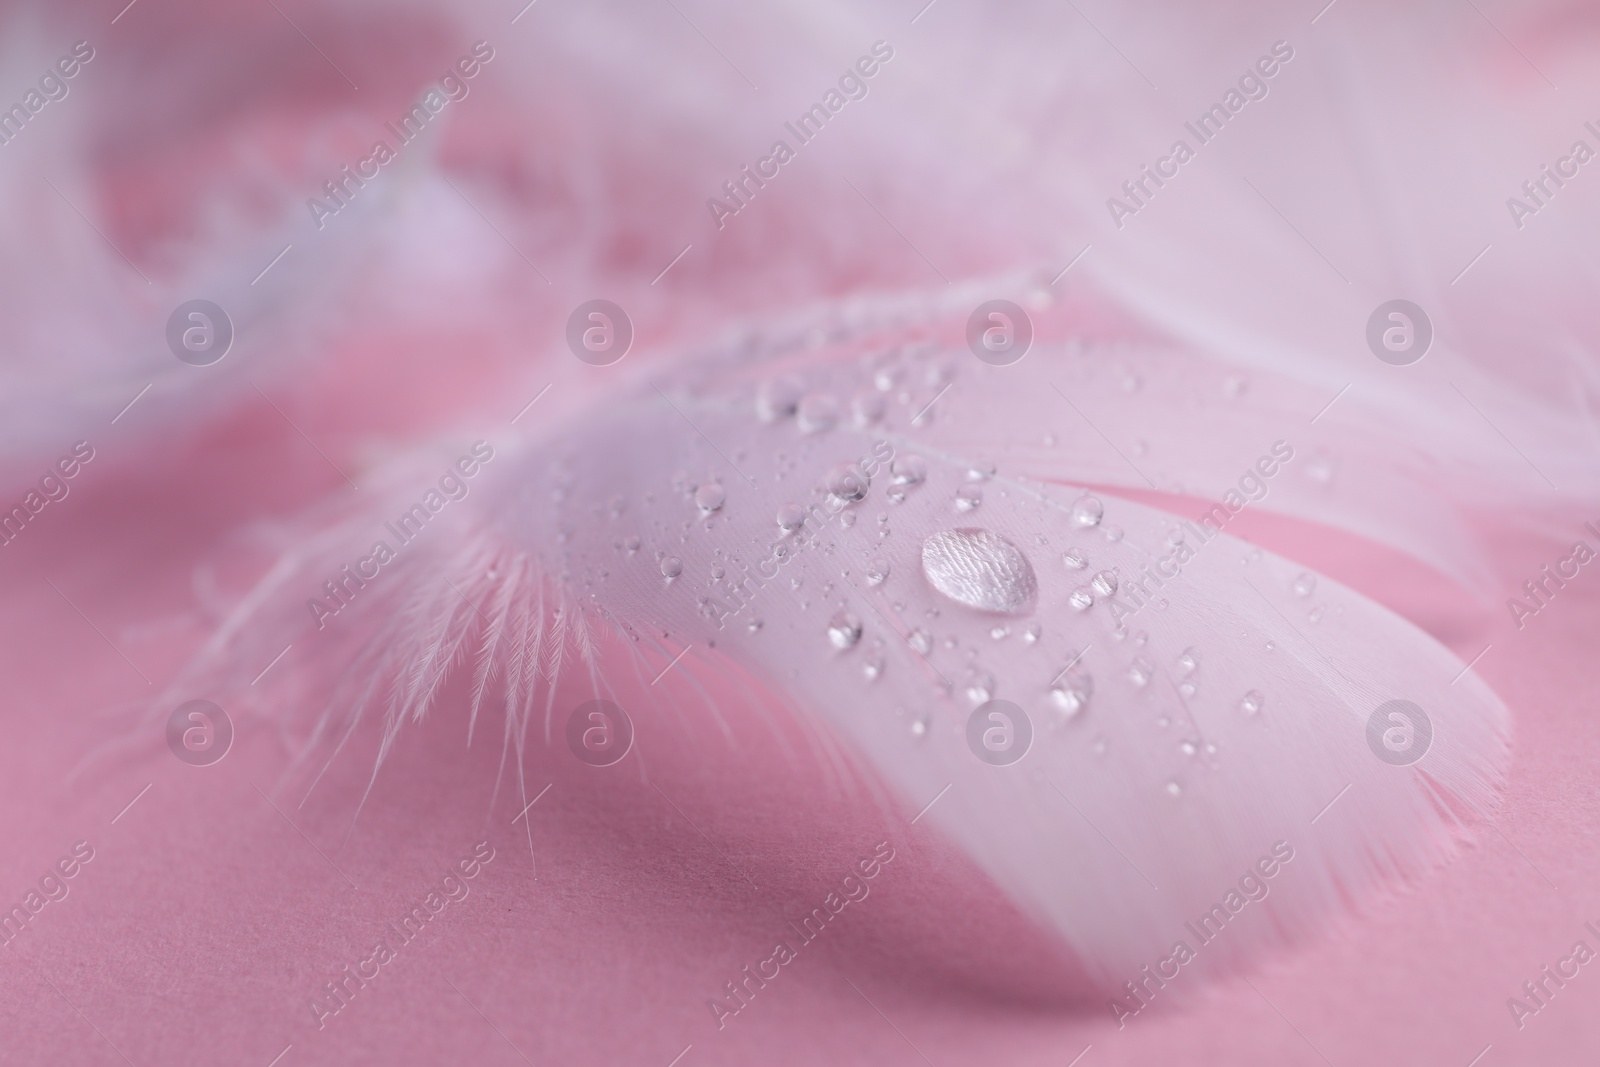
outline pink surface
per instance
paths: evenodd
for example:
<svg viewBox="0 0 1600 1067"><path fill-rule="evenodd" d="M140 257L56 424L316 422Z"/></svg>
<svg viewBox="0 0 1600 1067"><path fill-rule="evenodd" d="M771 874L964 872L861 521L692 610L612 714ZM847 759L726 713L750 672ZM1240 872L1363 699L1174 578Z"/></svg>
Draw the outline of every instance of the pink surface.
<svg viewBox="0 0 1600 1067"><path fill-rule="evenodd" d="M667 1062L692 1044L682 1063L1065 1063L1092 1044L1086 1063L1463 1063L1493 1044L1483 1063L1574 1064L1599 1040L1587 967L1519 1032L1504 1003L1600 920L1592 804L1597 731L1589 700L1597 591L1580 582L1524 631L1468 618L1437 581L1368 547L1281 528L1264 531L1331 573L1433 625L1467 657L1493 641L1479 668L1509 698L1518 717L1517 758L1500 828L1420 888L1329 929L1322 941L1176 1011L1159 1004L1119 1031L1103 1004L1085 1001L1042 937L961 856L909 820L829 782L807 761L786 759L765 730L738 723L732 745L692 715L677 725L663 709L637 713L639 759L595 770L538 743L529 758L530 795L550 785L522 825L506 795L490 808L498 739L466 749L459 699L402 741L348 840L341 843L370 765L364 752L346 756L302 809L299 793L274 787L291 753L271 729L246 723L228 758L207 769L178 764L148 732L73 778L70 773L113 726L96 710L144 695L141 678L65 600L70 597L148 675L170 669L195 634L138 630L140 621L186 602L190 554L203 548L207 522L175 523L168 516L221 510L203 472L181 482L162 482L107 465L86 478L72 516L7 552L4 671L10 682L0 792L9 834L0 873L8 900L22 894L80 839L95 855L3 954L5 1052L16 1063L268 1062L292 1044L282 1063ZM705 1002L751 964L882 841L895 851L870 888L720 1031ZM483 839L495 850L470 887L319 1029L312 1001ZM260 443L288 483L307 471L290 441ZM1541 548L1508 542L1504 551L1539 556ZM250 462L246 443L225 465ZM150 506L125 510L128 491Z"/></svg>
<svg viewBox="0 0 1600 1067"><path fill-rule="evenodd" d="M1298 522L1244 516L1233 528L1396 609L1474 665L1513 710L1515 757L1504 808L1454 862L1411 889L1331 921L1318 939L1179 1003L1175 993L1120 1027L1063 953L958 849L864 783L842 783L803 748L796 725L736 718L726 738L682 678L628 690L638 732L635 756L607 769L578 765L558 736L529 745L525 813L514 774L495 796L501 739L490 729L466 747L465 694L457 684L426 723L407 731L365 800L376 737L362 732L307 799L297 734L273 723L305 712L267 700L262 715L239 710L233 751L210 768L180 764L143 717L152 698L216 627L206 602L237 598L269 560L240 530L301 513L345 485L287 418L348 468L482 407L511 414L550 374L572 405L604 398L549 341L575 293L612 281L641 312L640 354L701 341L729 321L855 292L931 284L931 277L848 191L822 198L861 146L820 147L719 244L709 240L659 289L649 279L688 238L678 226L739 153L693 125L629 126L637 98L603 79L567 85L558 47L535 35L520 54L527 83L549 106L521 109L482 85L438 158L528 214L510 230L562 283L544 290L487 227L458 259L378 248L352 270L328 252L329 273L351 283L334 309L266 304L266 321L294 326L261 363L261 389L139 426L147 407L93 437L98 457L0 558L0 905L20 904L80 841L86 861L0 953L0 1062L20 1064L746 1064L1269 1064L1584 1065L1600 1050L1600 964L1590 963L1520 1026L1506 1003L1581 940L1600 950L1600 849L1596 851L1600 577L1589 567L1519 632L1491 589L1481 600L1384 548ZM247 216L300 200L360 139L324 123L387 114L458 48L423 15L394 30L376 13L337 11L316 33L365 86L360 105L326 103L346 86L275 14L173 9L143 0L122 56L110 48L59 110L88 104L90 76L117 69L135 85L168 40L204 33L223 41L204 69L223 85L169 123L155 100L96 141L90 211L127 252L160 278L164 254L205 228L188 201L218 195ZM937 261L977 275L1056 255L1065 238L1011 201L1049 212L1038 191L1057 179L1059 154L1025 174L984 125L988 99L952 103L942 151L998 163L953 185L966 199L883 199ZM706 1002L751 968L883 844L894 853L853 902L731 1018L718 1019ZM1593 19L1574 5L1524 23L1522 40L1543 64L1584 53ZM483 841L494 855L408 944L392 929ZM1486 529L1498 575L1529 576L1565 551L1506 526ZM394 954L333 1014L325 988L383 941ZM1523 102L1534 78L1499 53L1484 69ZM721 117L725 85L669 105ZM590 147L575 178L544 143ZM781 48L749 26L731 25L748 33L768 66L783 67ZM699 42L666 9L658 15L685 50ZM615 117L621 132L589 140L595 115ZM1559 516L1571 540L1600 512ZM111 339L105 376L131 374ZM216 573L219 598L198 583L197 561ZM766 131L766 111L726 109ZM438 274L384 273L421 260ZM590 695L569 682L557 706ZM846 221L822 226L818 200ZM996 172L1021 191L996 197ZM293 672L301 648L270 669Z"/></svg>

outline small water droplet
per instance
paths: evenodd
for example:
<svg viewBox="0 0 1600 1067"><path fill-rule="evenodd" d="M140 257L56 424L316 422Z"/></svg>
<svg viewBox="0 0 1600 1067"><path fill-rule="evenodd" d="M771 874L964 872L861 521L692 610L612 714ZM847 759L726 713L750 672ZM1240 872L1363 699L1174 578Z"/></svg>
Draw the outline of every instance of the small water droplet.
<svg viewBox="0 0 1600 1067"><path fill-rule="evenodd" d="M1063 562L1070 569L1080 570L1086 568L1088 564L1088 556L1081 548L1074 547L1067 550L1063 555Z"/></svg>
<svg viewBox="0 0 1600 1067"><path fill-rule="evenodd" d="M1182 790L1181 786L1175 779L1167 783L1165 787L1166 794L1175 799L1181 796Z"/></svg>
<svg viewBox="0 0 1600 1067"><path fill-rule="evenodd" d="M760 618L752 618L747 624L746 628L748 632L753 634L759 632L762 628L764 624Z"/></svg>
<svg viewBox="0 0 1600 1067"><path fill-rule="evenodd" d="M858 464L851 462L843 462L834 466L828 473L826 483L829 492L840 500L848 503L859 501L867 495L870 483L868 477Z"/></svg>
<svg viewBox="0 0 1600 1067"><path fill-rule="evenodd" d="M1197 682L1191 678L1181 682L1178 687L1181 696L1187 699L1193 698L1197 694L1198 688Z"/></svg>
<svg viewBox="0 0 1600 1067"><path fill-rule="evenodd" d="M969 700L974 704L981 704L993 699L996 684L994 674L986 672L975 672L969 679L966 694Z"/></svg>
<svg viewBox="0 0 1600 1067"><path fill-rule="evenodd" d="M920 713L913 720L910 727L911 733L917 737L921 737L926 736L931 727L931 717L926 713Z"/></svg>
<svg viewBox="0 0 1600 1067"><path fill-rule="evenodd" d="M921 484L925 480L927 471L926 462L922 457L914 455L897 457L891 464L891 478L895 484L903 486L913 486Z"/></svg>
<svg viewBox="0 0 1600 1067"><path fill-rule="evenodd" d="M1154 674L1154 667L1148 660L1142 657L1137 657L1130 665L1127 672L1130 680L1138 687L1142 687L1148 683Z"/></svg>
<svg viewBox="0 0 1600 1067"><path fill-rule="evenodd" d="M1040 624L1036 622L1029 622L1025 628L1023 636L1023 640L1030 645L1036 643L1039 639L1042 632L1042 628Z"/></svg>
<svg viewBox="0 0 1600 1067"><path fill-rule="evenodd" d="M858 617L848 612L841 611L834 614L828 623L828 636L834 647L843 650L853 647L859 640L862 634L862 623Z"/></svg>
<svg viewBox="0 0 1600 1067"><path fill-rule="evenodd" d="M1071 509L1071 519L1077 526L1085 528L1097 526L1103 518L1104 510L1102 502L1097 498L1089 494L1084 494L1075 501Z"/></svg>
<svg viewBox="0 0 1600 1067"><path fill-rule="evenodd" d="M1303 598L1311 595L1316 585L1316 579L1314 575L1308 572L1303 572L1293 581L1292 590L1296 595Z"/></svg>
<svg viewBox="0 0 1600 1067"><path fill-rule="evenodd" d="M1113 542L1118 542L1123 539L1124 533L1121 527L1116 525L1109 525L1104 528L1103 533L1106 539Z"/></svg>
<svg viewBox="0 0 1600 1067"><path fill-rule="evenodd" d="M885 667L885 660L880 656L874 656L863 663L863 674L869 682L874 681L881 675Z"/></svg>
<svg viewBox="0 0 1600 1067"><path fill-rule="evenodd" d="M1110 570L1101 570L1093 577L1091 584L1095 592L1103 596L1109 596L1115 593L1118 587L1118 580L1116 574Z"/></svg>
<svg viewBox="0 0 1600 1067"><path fill-rule="evenodd" d="M852 404L853 417L856 425L863 428L876 424L884 417L887 404L886 399L878 392L862 392L854 397Z"/></svg>
<svg viewBox="0 0 1600 1067"><path fill-rule="evenodd" d="M995 475L997 468L993 462L980 462L971 466L966 473L967 480L977 482L988 481Z"/></svg>
<svg viewBox="0 0 1600 1067"><path fill-rule="evenodd" d="M726 491L720 483L709 482L699 486L696 490L694 496L695 502L703 514L709 514L718 510L723 506L726 498Z"/></svg>
<svg viewBox="0 0 1600 1067"><path fill-rule="evenodd" d="M667 556L660 562L660 570L663 576L670 580L676 578L682 573L683 567L682 561L677 556Z"/></svg>
<svg viewBox="0 0 1600 1067"><path fill-rule="evenodd" d="M890 571L890 565L887 560L880 558L873 558L868 564L865 573L866 582L872 586L879 586L888 578Z"/></svg>
<svg viewBox="0 0 1600 1067"><path fill-rule="evenodd" d="M1189 647L1180 654L1177 661L1180 669L1184 674L1192 674L1199 666L1199 656L1196 649Z"/></svg>
<svg viewBox="0 0 1600 1067"><path fill-rule="evenodd" d="M1308 622L1314 625L1320 623L1325 613L1325 606L1319 605L1310 610L1307 615Z"/></svg>
<svg viewBox="0 0 1600 1067"><path fill-rule="evenodd" d="M1086 706L1092 694L1093 687L1091 677L1086 674L1076 674L1057 680L1051 687L1051 698L1063 721L1069 721L1080 713Z"/></svg>
<svg viewBox="0 0 1600 1067"><path fill-rule="evenodd" d="M786 503L779 508L775 518L778 525L785 531L792 531L799 528L805 521L805 511L796 503Z"/></svg>
<svg viewBox="0 0 1600 1067"><path fill-rule="evenodd" d="M767 381L758 388L756 402L758 418L765 422L775 422L796 412L804 386L792 378L780 378Z"/></svg>
<svg viewBox="0 0 1600 1067"><path fill-rule="evenodd" d="M624 546L630 555L637 553L642 544L641 539L637 536L630 536L624 541ZM494 572L491 572L491 577L494 577Z"/></svg>
<svg viewBox="0 0 1600 1067"><path fill-rule="evenodd" d="M1179 743L1179 749L1183 754L1191 757L1197 754L1198 750L1198 746L1193 740L1185 739Z"/></svg>
<svg viewBox="0 0 1600 1067"><path fill-rule="evenodd" d="M800 402L797 409L797 423L801 432L807 434L821 433L832 429L838 422L840 410L839 400L830 393L812 393L806 395Z"/></svg>
<svg viewBox="0 0 1600 1067"><path fill-rule="evenodd" d="M710 571L711 576L713 580L719 580L725 576L725 568L718 564L713 564Z"/></svg>
<svg viewBox="0 0 1600 1067"><path fill-rule="evenodd" d="M983 498L982 490L974 485L964 485L956 490L956 506L959 511L968 512L976 509L981 505Z"/></svg>
<svg viewBox="0 0 1600 1067"><path fill-rule="evenodd" d="M1250 690L1245 694L1240 703L1240 708L1246 715L1253 716L1260 712L1264 704L1264 696L1257 690Z"/></svg>
<svg viewBox="0 0 1600 1067"><path fill-rule="evenodd" d="M1269 640L1265 644L1265 649L1268 653L1275 651L1276 645L1274 641Z"/></svg>
<svg viewBox="0 0 1600 1067"><path fill-rule="evenodd" d="M1105 737L1101 736L1097 736L1092 743L1092 750L1096 756L1102 757L1107 753L1109 746Z"/></svg>
<svg viewBox="0 0 1600 1067"><path fill-rule="evenodd" d="M1092 593L1088 586L1080 586L1069 595L1068 604L1077 611L1084 611L1093 605L1094 601Z"/></svg>
<svg viewBox="0 0 1600 1067"><path fill-rule="evenodd" d="M933 642L932 636L927 630L920 628L915 628L908 637L908 643L913 650L925 656L931 651Z"/></svg>

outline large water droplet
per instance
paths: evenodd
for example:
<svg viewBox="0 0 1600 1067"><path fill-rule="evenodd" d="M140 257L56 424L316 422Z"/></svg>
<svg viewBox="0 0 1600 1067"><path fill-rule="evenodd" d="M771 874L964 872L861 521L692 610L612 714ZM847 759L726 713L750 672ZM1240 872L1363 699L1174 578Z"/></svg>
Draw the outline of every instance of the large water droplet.
<svg viewBox="0 0 1600 1067"><path fill-rule="evenodd" d="M1096 526L1101 522L1104 511L1103 505L1099 499L1089 494L1084 494L1077 499L1072 506L1071 517L1076 526L1087 528Z"/></svg>
<svg viewBox="0 0 1600 1067"><path fill-rule="evenodd" d="M720 483L709 482L699 486L696 490L694 496L695 502L703 514L709 514L718 510L723 506L726 498L726 491Z"/></svg>
<svg viewBox="0 0 1600 1067"><path fill-rule="evenodd" d="M864 498L869 490L869 479L858 464L849 461L839 463L830 470L826 483L829 492L843 502L855 502Z"/></svg>
<svg viewBox="0 0 1600 1067"><path fill-rule="evenodd" d="M858 617L848 612L841 611L834 614L828 623L828 635L831 643L840 650L851 648L859 641L862 634L862 623Z"/></svg>
<svg viewBox="0 0 1600 1067"><path fill-rule="evenodd" d="M985 529L964 528L934 533L923 542L922 561L924 574L935 589L953 601L979 610L1016 614L1028 608L1037 593L1037 581L1032 567L1025 555L1014 544Z"/></svg>
<svg viewBox="0 0 1600 1067"><path fill-rule="evenodd" d="M676 578L682 573L683 567L682 561L677 556L667 556L661 560L660 569L663 576L670 580Z"/></svg>
<svg viewBox="0 0 1600 1067"><path fill-rule="evenodd" d="M798 426L802 433L813 434L830 430L838 423L840 406L836 397L827 393L813 393L805 396L797 406Z"/></svg>

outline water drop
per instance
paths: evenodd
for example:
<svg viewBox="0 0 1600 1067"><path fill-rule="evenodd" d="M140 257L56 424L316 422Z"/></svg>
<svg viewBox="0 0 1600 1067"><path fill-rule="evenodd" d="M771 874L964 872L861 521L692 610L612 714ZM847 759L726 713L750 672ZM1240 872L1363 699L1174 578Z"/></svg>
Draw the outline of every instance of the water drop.
<svg viewBox="0 0 1600 1067"><path fill-rule="evenodd" d="M1264 696L1257 690L1250 690L1245 694L1240 703L1240 708L1246 715L1253 716L1260 712L1264 704Z"/></svg>
<svg viewBox="0 0 1600 1067"><path fill-rule="evenodd" d="M933 640L931 634L923 628L917 628L912 631L908 638L908 643L913 650L925 656L931 651Z"/></svg>
<svg viewBox="0 0 1600 1067"><path fill-rule="evenodd" d="M1103 533L1105 537L1108 541L1117 542L1123 539L1124 533L1121 527L1116 525L1109 525L1104 528Z"/></svg>
<svg viewBox="0 0 1600 1067"><path fill-rule="evenodd" d="M842 501L849 503L859 501L867 495L870 480L858 464L846 461L838 464L831 469L827 476L826 484L829 492Z"/></svg>
<svg viewBox="0 0 1600 1067"><path fill-rule="evenodd" d="M1093 577L1091 584L1095 592L1103 596L1109 596L1115 593L1118 587L1118 580L1116 574L1110 570L1101 570Z"/></svg>
<svg viewBox="0 0 1600 1067"><path fill-rule="evenodd" d="M988 481L995 475L997 468L993 462L980 462L971 466L966 473L967 480L977 482Z"/></svg>
<svg viewBox="0 0 1600 1067"><path fill-rule="evenodd" d="M1036 622L1029 622L1025 628L1023 636L1024 642L1031 645L1038 641L1042 632L1042 628L1040 624Z"/></svg>
<svg viewBox="0 0 1600 1067"><path fill-rule="evenodd" d="M1101 521L1104 511L1103 505L1099 499L1089 494L1084 494L1075 501L1071 509L1071 519L1077 526L1085 528L1097 526Z"/></svg>
<svg viewBox="0 0 1600 1067"><path fill-rule="evenodd" d="M1108 741L1102 736L1097 736L1092 743L1092 750L1096 756L1102 757L1108 752Z"/></svg>
<svg viewBox="0 0 1600 1067"><path fill-rule="evenodd" d="M1198 688L1198 684L1194 679L1190 678L1185 680L1179 684L1178 688L1182 697L1186 699L1191 699L1197 694Z"/></svg>
<svg viewBox="0 0 1600 1067"><path fill-rule="evenodd" d="M864 661L862 669L865 677L870 683L880 677L885 667L885 660L880 656L875 656Z"/></svg>
<svg viewBox="0 0 1600 1067"><path fill-rule="evenodd" d="M683 567L682 561L677 556L667 556L660 562L660 570L663 576L670 580L676 578L682 573Z"/></svg>
<svg viewBox="0 0 1600 1067"><path fill-rule="evenodd" d="M981 505L983 497L982 491L979 487L972 485L965 485L956 490L956 506L958 511L969 512L976 509Z"/></svg>
<svg viewBox="0 0 1600 1067"><path fill-rule="evenodd" d="M996 641L1005 639L1009 634L1009 628L1002 623L991 628L990 633L991 638Z"/></svg>
<svg viewBox="0 0 1600 1067"><path fill-rule="evenodd" d="M725 568L715 563L711 568L710 573L713 580L721 580L725 575Z"/></svg>
<svg viewBox="0 0 1600 1067"><path fill-rule="evenodd" d="M1185 739L1179 743L1179 749L1183 754L1191 757L1197 754L1198 750L1198 746L1193 740Z"/></svg>
<svg viewBox="0 0 1600 1067"><path fill-rule="evenodd" d="M890 571L890 565L887 560L880 558L875 558L869 562L865 572L865 578L869 585L874 586L880 585L888 578Z"/></svg>
<svg viewBox="0 0 1600 1067"><path fill-rule="evenodd" d="M747 624L746 628L748 632L753 634L759 632L762 628L764 624L760 618L752 618Z"/></svg>
<svg viewBox="0 0 1600 1067"><path fill-rule="evenodd" d="M1127 673L1130 680L1138 687L1142 687L1148 683L1154 674L1154 667L1148 660L1142 657L1137 657L1130 665Z"/></svg>
<svg viewBox="0 0 1600 1067"><path fill-rule="evenodd" d="M765 422L775 422L796 412L804 386L792 378L779 378L763 383L758 389L756 403L758 417Z"/></svg>
<svg viewBox="0 0 1600 1067"><path fill-rule="evenodd" d="M862 634L862 623L858 617L845 611L840 611L833 615L828 624L828 637L834 647L843 650L853 647L859 640Z"/></svg>
<svg viewBox="0 0 1600 1067"><path fill-rule="evenodd" d="M1086 673L1063 678L1052 684L1050 694L1053 703L1060 713L1063 720L1070 720L1078 715L1086 706L1092 694L1093 687L1091 678Z"/></svg>
<svg viewBox="0 0 1600 1067"><path fill-rule="evenodd" d="M923 737L928 733L931 725L931 717L926 713L921 713L913 719L910 727L911 733L917 737Z"/></svg>
<svg viewBox="0 0 1600 1067"><path fill-rule="evenodd" d="M840 406L836 397L827 393L813 393L805 396L800 402L797 409L798 426L802 433L809 434L821 433L832 429L838 423Z"/></svg>
<svg viewBox="0 0 1600 1067"><path fill-rule="evenodd" d="M1173 780L1166 783L1165 790L1170 797L1177 798L1181 796L1182 790L1180 785L1177 781Z"/></svg>
<svg viewBox="0 0 1600 1067"><path fill-rule="evenodd" d="M1032 566L1020 549L1009 541L985 529L963 528L935 533L924 540L921 554L924 575L936 590L953 601L980 610L1011 614L1020 613L1030 606L1037 592L1037 582Z"/></svg>
<svg viewBox="0 0 1600 1067"><path fill-rule="evenodd" d="M726 491L720 483L709 482L697 487L694 496L695 503L703 514L709 514L721 509L726 498Z"/></svg>
<svg viewBox="0 0 1600 1067"><path fill-rule="evenodd" d="M624 545L629 555L635 554L640 548L642 543L640 538L637 535L626 538Z"/></svg>
<svg viewBox="0 0 1600 1067"><path fill-rule="evenodd" d="M1063 562L1068 568L1078 570L1086 568L1088 564L1088 558L1086 554L1081 548L1074 547L1067 550L1063 555Z"/></svg>
<svg viewBox="0 0 1600 1067"><path fill-rule="evenodd" d="M986 672L975 672L969 679L966 694L969 700L974 704L981 704L993 699L996 684L994 674Z"/></svg>
<svg viewBox="0 0 1600 1067"><path fill-rule="evenodd" d="M1314 575L1308 572L1303 572L1293 581L1292 590L1296 595L1303 598L1311 595L1316 585L1316 579Z"/></svg>
<svg viewBox="0 0 1600 1067"><path fill-rule="evenodd" d="M903 486L914 486L922 483L926 477L926 462L921 456L907 455L895 459L891 465L891 477L895 484Z"/></svg>
<svg viewBox="0 0 1600 1067"><path fill-rule="evenodd" d="M1269 640L1265 644L1265 649L1268 653L1275 651L1276 645L1274 641Z"/></svg>
<svg viewBox="0 0 1600 1067"><path fill-rule="evenodd" d="M799 528L805 521L805 512L799 505L792 503L786 503L780 507L776 515L776 522L784 531L792 531Z"/></svg>
<svg viewBox="0 0 1600 1067"><path fill-rule="evenodd" d="M1325 609L1322 605L1318 605L1310 610L1307 615L1308 622L1314 625L1320 622L1325 613Z"/></svg>
<svg viewBox="0 0 1600 1067"><path fill-rule="evenodd" d="M1094 601L1091 590L1086 586L1080 586L1069 595L1068 604L1077 611L1084 611L1093 605Z"/></svg>
<svg viewBox="0 0 1600 1067"><path fill-rule="evenodd" d="M887 404L885 399L879 392L862 392L853 399L852 406L853 418L858 427L864 428L877 423L884 417Z"/></svg>

